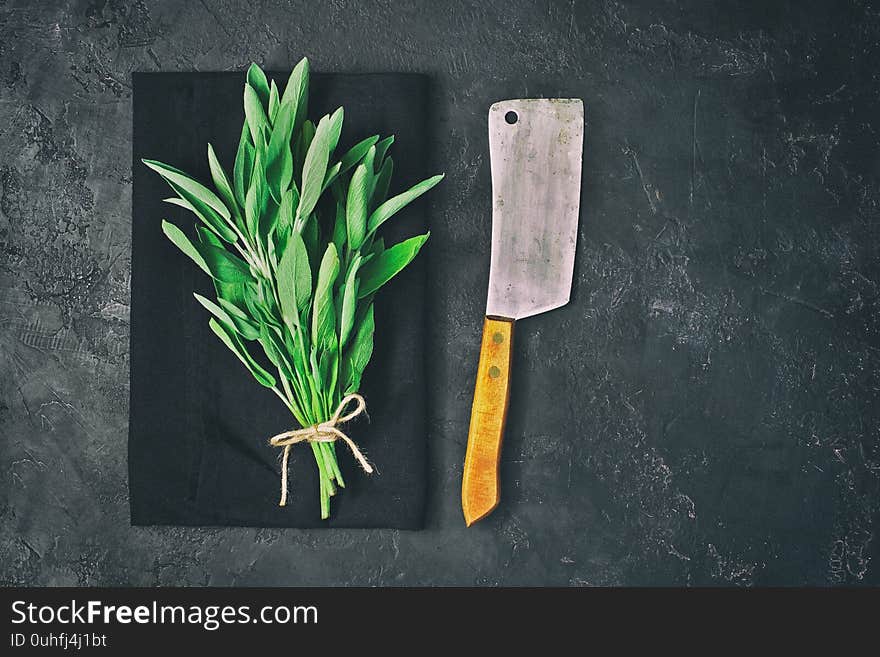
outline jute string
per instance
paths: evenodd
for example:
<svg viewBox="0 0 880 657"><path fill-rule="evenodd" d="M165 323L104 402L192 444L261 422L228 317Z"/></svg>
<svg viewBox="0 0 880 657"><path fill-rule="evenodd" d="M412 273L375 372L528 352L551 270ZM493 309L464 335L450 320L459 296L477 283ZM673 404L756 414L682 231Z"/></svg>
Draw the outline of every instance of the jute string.
<svg viewBox="0 0 880 657"><path fill-rule="evenodd" d="M366 411L366 403L363 397L356 392L343 397L331 418L324 422L299 429L291 430L280 433L270 438L268 443L272 446L284 448L282 460L281 496L279 506L286 506L288 494L288 465L290 449L293 445L303 442L331 443L341 439L345 442L365 472L372 473L373 469L354 441L337 427L348 422ZM352 411L345 412L351 402L355 402L356 406Z"/></svg>

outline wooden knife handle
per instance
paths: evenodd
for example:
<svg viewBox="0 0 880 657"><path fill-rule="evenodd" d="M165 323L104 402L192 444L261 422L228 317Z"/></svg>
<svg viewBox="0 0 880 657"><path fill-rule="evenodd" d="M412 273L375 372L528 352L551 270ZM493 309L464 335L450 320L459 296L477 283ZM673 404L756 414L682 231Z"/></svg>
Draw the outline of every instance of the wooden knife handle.
<svg viewBox="0 0 880 657"><path fill-rule="evenodd" d="M487 515L497 506L500 498L499 489L499 460L508 406L514 319L486 317L484 325L463 473L462 490L462 506L466 523L469 526Z"/></svg>

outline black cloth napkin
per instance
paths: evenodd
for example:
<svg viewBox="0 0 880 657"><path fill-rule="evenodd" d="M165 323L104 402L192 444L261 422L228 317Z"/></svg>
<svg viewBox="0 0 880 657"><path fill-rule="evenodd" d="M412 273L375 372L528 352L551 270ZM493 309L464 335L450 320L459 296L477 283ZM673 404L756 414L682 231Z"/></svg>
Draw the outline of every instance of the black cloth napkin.
<svg viewBox="0 0 880 657"><path fill-rule="evenodd" d="M289 505L279 508L280 450L267 445L268 437L294 426L291 415L271 392L257 383L209 329L207 313L192 296L193 291L213 293L209 279L165 238L159 226L165 217L192 234L194 216L161 200L172 194L163 181L139 162L141 158L156 159L175 166L206 182L210 179L205 146L210 141L230 175L243 118L242 99L243 73L134 73L134 84L129 463L131 523L135 525L185 525L306 527L420 528L423 522L426 487L426 452L424 350L425 320L425 252L378 294L376 305L375 350L362 385L370 419L359 418L344 427L379 471L369 476L361 470L343 443L336 444L346 488L331 499L331 520L320 521L319 486L314 458L309 445L296 445L291 452ZM426 176L426 130L428 126L428 85L425 76L405 74L338 75L312 75L309 115L317 118L341 105L346 109L340 147L343 151L369 134L396 135L391 152L396 165L391 193L397 193ZM386 245L427 229L424 201L418 201L385 224ZM282 84L287 75L269 74Z"/></svg>

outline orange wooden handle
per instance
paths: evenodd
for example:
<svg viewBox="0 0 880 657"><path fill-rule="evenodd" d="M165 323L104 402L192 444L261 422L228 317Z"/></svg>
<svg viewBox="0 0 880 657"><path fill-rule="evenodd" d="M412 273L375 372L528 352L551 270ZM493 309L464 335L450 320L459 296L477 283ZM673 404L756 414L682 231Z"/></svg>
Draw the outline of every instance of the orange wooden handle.
<svg viewBox="0 0 880 657"><path fill-rule="evenodd" d="M487 515L496 507L500 499L498 474L500 454L508 406L510 371L514 320L487 317L485 321L472 410L462 482L462 506L466 523L469 526Z"/></svg>

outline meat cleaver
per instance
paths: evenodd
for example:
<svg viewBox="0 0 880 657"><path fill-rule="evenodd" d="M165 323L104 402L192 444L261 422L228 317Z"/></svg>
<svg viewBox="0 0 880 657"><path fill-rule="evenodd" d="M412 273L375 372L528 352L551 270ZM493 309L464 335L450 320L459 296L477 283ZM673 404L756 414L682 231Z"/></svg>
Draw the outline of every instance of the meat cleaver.
<svg viewBox="0 0 880 657"><path fill-rule="evenodd" d="M488 298L462 480L462 508L468 526L488 515L499 504L499 461L508 405L514 321L563 306L569 301L578 228L584 124L583 104L580 99L522 99L497 102L490 107L488 120L492 186L492 236Z"/></svg>

